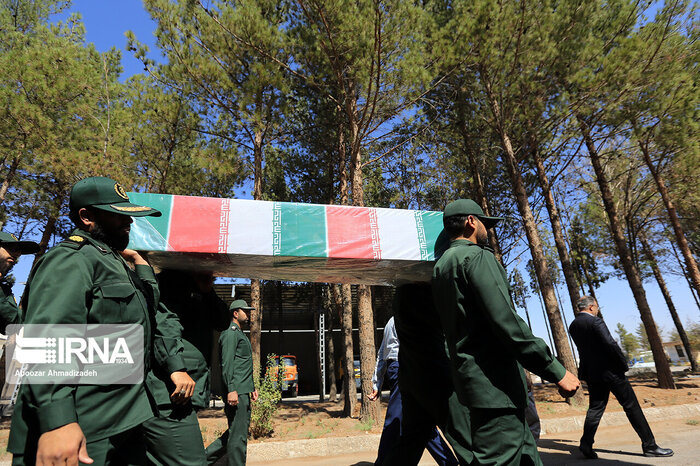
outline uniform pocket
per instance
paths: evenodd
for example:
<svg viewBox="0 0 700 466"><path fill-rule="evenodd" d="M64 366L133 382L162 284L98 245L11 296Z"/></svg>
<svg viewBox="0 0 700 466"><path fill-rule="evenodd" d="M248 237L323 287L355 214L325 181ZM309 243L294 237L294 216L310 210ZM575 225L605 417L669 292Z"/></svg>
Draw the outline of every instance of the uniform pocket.
<svg viewBox="0 0 700 466"><path fill-rule="evenodd" d="M118 282L106 284L98 285L95 294L95 298L90 313L98 323L126 323L137 322L133 318L129 319L128 307L136 291L133 285L128 282Z"/></svg>

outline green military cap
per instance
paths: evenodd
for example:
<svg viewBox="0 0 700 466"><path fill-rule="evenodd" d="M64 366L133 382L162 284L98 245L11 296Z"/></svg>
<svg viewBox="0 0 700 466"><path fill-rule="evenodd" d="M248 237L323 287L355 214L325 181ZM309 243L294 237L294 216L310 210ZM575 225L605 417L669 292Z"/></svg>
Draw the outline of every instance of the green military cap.
<svg viewBox="0 0 700 466"><path fill-rule="evenodd" d="M81 208L90 206L102 210L123 215L136 216L160 216L161 212L152 208L131 203L123 187L114 180L110 178L97 176L86 178L76 183L71 190L69 205L72 212L78 211Z"/></svg>
<svg viewBox="0 0 700 466"><path fill-rule="evenodd" d="M30 241L21 241L17 239L15 235L5 232L0 232L0 247L14 248L19 250L23 254L34 254L39 251L39 246L36 242Z"/></svg>
<svg viewBox="0 0 700 466"><path fill-rule="evenodd" d="M445 208L443 213L444 217L448 217L458 215L472 215L480 219L486 228L491 228L499 221L503 220L503 217L492 217L484 215L482 208L474 201L470 199L459 199L449 203Z"/></svg>
<svg viewBox="0 0 700 466"><path fill-rule="evenodd" d="M247 310L252 310L256 309L248 306L246 301L241 299L237 299L239 300L234 300L229 307L230 308L228 309L232 311L240 309Z"/></svg>

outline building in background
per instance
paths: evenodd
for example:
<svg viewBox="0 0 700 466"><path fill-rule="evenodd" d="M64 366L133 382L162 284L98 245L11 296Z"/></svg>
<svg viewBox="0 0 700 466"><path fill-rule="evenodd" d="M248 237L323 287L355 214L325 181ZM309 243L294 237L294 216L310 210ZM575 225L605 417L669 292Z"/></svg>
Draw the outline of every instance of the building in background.
<svg viewBox="0 0 700 466"><path fill-rule="evenodd" d="M295 355L299 374L298 393L302 395L320 393L319 379L320 361L316 342L319 338L318 329L319 312L325 312L320 303L316 305L313 298L313 285L305 283L297 284L285 282L265 281L262 287L262 306L263 311L261 341L261 363L264 364L267 355L271 353L278 355ZM374 286L372 295L375 323L375 345L380 344L384 325L390 319L394 287ZM228 304L236 299L243 299L250 303L250 285L215 284L214 288L218 295ZM336 367L342 356L342 336L340 317L334 314L332 331L329 331L330 325L328 313L325 314L326 342L331 336L334 340ZM353 285L353 340L356 359L359 359L359 348L356 294ZM326 391L330 385L330 375L326 361ZM212 371L213 384L219 374L216 373L218 365L213 364ZM326 344L326 359L330 357ZM232 295L232 286L235 293L235 298ZM249 333L249 329L245 327L244 332Z"/></svg>

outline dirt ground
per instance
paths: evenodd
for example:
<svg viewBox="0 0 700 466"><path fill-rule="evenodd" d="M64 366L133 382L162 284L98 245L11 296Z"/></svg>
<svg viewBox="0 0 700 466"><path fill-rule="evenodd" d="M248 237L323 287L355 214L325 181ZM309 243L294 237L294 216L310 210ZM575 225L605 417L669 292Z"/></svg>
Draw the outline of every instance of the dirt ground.
<svg viewBox="0 0 700 466"><path fill-rule="evenodd" d="M354 419L341 417L343 407L342 402L301 402L282 404L277 412L272 436L264 439L249 439L250 443L329 437L342 437L382 432L382 423L366 424ZM631 381L642 408L686 404L700 403L700 379L681 378L676 380L677 390L665 390L657 388L655 379L633 378ZM554 385L535 386L534 393L540 418L547 419L583 415L588 406L573 406L566 403L558 394ZM199 413L199 420L204 442L206 446L223 433L228 426L222 409L207 409ZM8 418L3 418L0 424L0 461L11 459L9 454L5 452L9 432L10 422ZM607 411L622 411L619 404L611 400ZM383 420L386 407L386 399L381 402L381 416ZM359 413L360 402L356 406L355 414Z"/></svg>
<svg viewBox="0 0 700 466"><path fill-rule="evenodd" d="M301 402L282 404L277 413L272 437L261 439L249 439L251 443L265 441L283 441L297 439L309 439L325 437L342 437L368 433L381 433L382 422L373 425L365 424L356 419L341 418L343 402ZM631 382L642 408L687 404L700 403L700 379L681 378L676 380L677 390L665 390L657 388L655 379L633 378ZM587 409L587 397L584 406L574 406L566 403L559 395L553 383L534 387L534 393L540 418L546 419L584 415ZM221 410L210 409L198 414L205 445L207 445L220 435L226 427L226 421ZM621 406L611 398L607 411L622 411ZM387 400L383 400L381 406L381 419L383 419L386 408ZM359 401L354 412L359 413ZM585 395L589 393L584 389Z"/></svg>

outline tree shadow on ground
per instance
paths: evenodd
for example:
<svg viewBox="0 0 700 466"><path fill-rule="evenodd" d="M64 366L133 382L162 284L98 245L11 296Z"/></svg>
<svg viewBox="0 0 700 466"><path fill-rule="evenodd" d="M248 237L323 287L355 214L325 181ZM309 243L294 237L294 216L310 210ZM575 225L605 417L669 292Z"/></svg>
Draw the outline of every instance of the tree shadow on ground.
<svg viewBox="0 0 700 466"><path fill-rule="evenodd" d="M542 460L545 465L574 465L583 464L591 466L600 464L603 465L624 465L647 464L630 461L625 461L600 458L593 460L588 459L583 456L578 449L578 442L576 441L561 439L543 439L537 442L538 447L559 451L553 452L549 451L545 452L540 451L540 455ZM635 457L643 457L642 453L636 453L618 450L594 449L599 453L608 453L620 455L627 455Z"/></svg>

